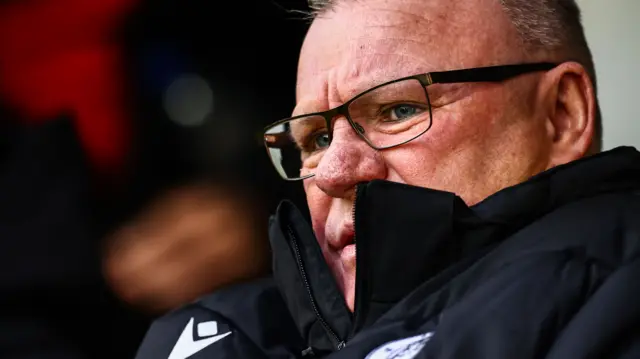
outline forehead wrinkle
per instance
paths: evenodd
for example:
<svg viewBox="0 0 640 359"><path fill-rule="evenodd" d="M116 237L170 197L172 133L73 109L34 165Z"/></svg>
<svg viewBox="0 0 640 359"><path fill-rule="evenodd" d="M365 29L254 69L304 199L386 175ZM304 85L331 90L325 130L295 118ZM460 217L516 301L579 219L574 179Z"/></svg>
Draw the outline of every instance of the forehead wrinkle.
<svg viewBox="0 0 640 359"><path fill-rule="evenodd" d="M401 38L387 37L385 38L380 38L381 41L395 41L397 44L389 54L393 54L409 58L415 59L422 63L427 63L424 54L416 55L412 54L419 48L422 52L426 47L427 51L431 47L436 47L429 41L424 41L424 39L415 39Z"/></svg>
<svg viewBox="0 0 640 359"><path fill-rule="evenodd" d="M391 75L381 80L371 84L376 85L382 82L429 71L436 70L428 56L425 56L424 49L430 47L429 43L418 39L409 39L402 37L387 37L375 39L375 44L364 51L358 52L355 57L356 63L360 63L369 64L362 70L367 70L371 67L378 69L384 65L389 64L393 66L385 66L385 73ZM389 43L387 52L373 52L377 45Z"/></svg>
<svg viewBox="0 0 640 359"><path fill-rule="evenodd" d="M378 29L384 32L391 30L396 30L400 37L405 38L409 36L414 37L418 37L433 35L435 21L428 18L415 15L418 19L411 21L394 20L389 18L377 19L376 23L371 23L365 24L361 27L369 30L374 29Z"/></svg>
<svg viewBox="0 0 640 359"><path fill-rule="evenodd" d="M360 93L377 85L403 77L416 74L428 67L423 58L419 57L410 56L404 53L386 53L367 53L366 55L356 56L356 62L347 69L345 66L338 68L342 69L336 78L337 82L334 85L335 93L333 101L343 103ZM404 65L395 67L387 66L384 63L390 63ZM398 69L398 68L402 69L401 73Z"/></svg>
<svg viewBox="0 0 640 359"><path fill-rule="evenodd" d="M395 80L407 76L409 76L421 73L431 71L432 67L422 56L418 56L402 52L389 53L379 54L389 58L387 61L402 65L392 69L388 68L383 71L374 71L370 77L370 81L369 85L370 87L378 85L385 82Z"/></svg>
<svg viewBox="0 0 640 359"><path fill-rule="evenodd" d="M435 35L430 31L418 31L419 29L424 30L419 27L411 32L409 37L407 34L402 34L402 36L399 35L397 36L407 40L411 38L421 39L426 36L428 37L432 37ZM366 29L382 29L380 30L394 29L402 31L406 31L408 29L405 27L400 27L403 25L368 25L363 27ZM412 40L417 42L420 40ZM380 39L385 39L384 37Z"/></svg>
<svg viewBox="0 0 640 359"><path fill-rule="evenodd" d="M410 12L403 9L395 8L386 8L374 6L369 6L367 10L373 10L371 11L385 14L386 13L394 15L400 15L404 17L410 18L414 23L423 22L430 23L434 20L425 13L421 13ZM388 21L388 17L385 16L385 20L382 21ZM406 24L406 22L401 22L401 24Z"/></svg>
<svg viewBox="0 0 640 359"><path fill-rule="evenodd" d="M304 113L317 112L323 109L328 109L328 98L325 96L316 96L312 98L306 97L302 97L301 92L303 83L299 82L296 86L296 105L293 112L293 115L300 115ZM329 92L329 85L328 81L321 80L323 81L315 81L314 93L318 93L325 94ZM318 72L314 78L321 78L328 77L329 70L324 70Z"/></svg>

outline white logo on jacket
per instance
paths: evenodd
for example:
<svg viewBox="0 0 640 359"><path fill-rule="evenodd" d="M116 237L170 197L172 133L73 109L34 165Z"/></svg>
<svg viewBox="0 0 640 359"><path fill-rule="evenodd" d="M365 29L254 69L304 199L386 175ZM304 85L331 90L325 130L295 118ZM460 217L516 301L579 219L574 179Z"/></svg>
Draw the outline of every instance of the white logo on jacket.
<svg viewBox="0 0 640 359"><path fill-rule="evenodd" d="M379 347L367 355L365 359L410 359L415 357L424 347L429 340L433 336L433 332L423 334L411 337L390 342Z"/></svg>
<svg viewBox="0 0 640 359"><path fill-rule="evenodd" d="M168 359L186 359L199 352L207 347L231 334L231 331L223 334L217 335L218 331L216 321L209 321L198 324L197 328L198 336L206 338L194 340L193 332L194 324L194 318L192 317L185 327L169 356Z"/></svg>

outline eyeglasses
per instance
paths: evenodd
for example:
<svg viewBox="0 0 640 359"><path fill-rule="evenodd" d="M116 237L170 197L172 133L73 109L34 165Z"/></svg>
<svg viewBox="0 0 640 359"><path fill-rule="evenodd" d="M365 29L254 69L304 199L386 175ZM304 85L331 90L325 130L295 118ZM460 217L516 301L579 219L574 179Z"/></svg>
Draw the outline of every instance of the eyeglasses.
<svg viewBox="0 0 640 359"><path fill-rule="evenodd" d="M440 72L430 72L402 78L381 84L363 92L341 105L330 110L287 118L267 126L264 133L264 142L269 156L276 169L283 179L291 181L301 180L312 177L316 168L333 139L333 124L336 117L344 116L359 137L375 150L384 150L405 144L421 136L432 127L432 114L428 88L431 84L448 84L472 82L500 82L523 74L541 71L548 71L558 65L550 63L533 63L475 68Z"/></svg>

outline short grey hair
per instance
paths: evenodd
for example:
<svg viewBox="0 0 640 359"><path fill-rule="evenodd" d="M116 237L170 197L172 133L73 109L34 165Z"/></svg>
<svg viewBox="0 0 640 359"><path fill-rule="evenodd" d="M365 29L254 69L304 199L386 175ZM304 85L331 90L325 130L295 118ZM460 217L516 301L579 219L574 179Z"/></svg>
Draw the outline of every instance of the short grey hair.
<svg viewBox="0 0 640 359"><path fill-rule="evenodd" d="M575 61L581 63L590 77L597 90L597 84L595 67L591 51L587 43L581 20L581 12L575 0L498 0L518 32L526 49L535 52L542 50L557 54L562 57L564 61ZM332 10L337 3L346 0L307 0L312 11L312 16L317 16ZM602 123L600 109L596 102L596 126L594 139L591 152L597 152L601 150L602 140Z"/></svg>

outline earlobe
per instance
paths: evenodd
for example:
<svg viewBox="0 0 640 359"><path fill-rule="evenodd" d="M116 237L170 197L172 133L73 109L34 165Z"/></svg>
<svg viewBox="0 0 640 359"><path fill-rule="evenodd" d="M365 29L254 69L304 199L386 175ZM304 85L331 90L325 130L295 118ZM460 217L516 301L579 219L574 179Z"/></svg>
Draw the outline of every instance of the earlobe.
<svg viewBox="0 0 640 359"><path fill-rule="evenodd" d="M592 81L582 65L574 62L568 62L560 65L546 74L545 79L546 84L545 89L547 93L545 97L548 101L548 121L547 125L552 147L550 152L551 156L549 167L553 167L573 161L583 157L588 153L594 136L596 106L595 93Z"/></svg>

